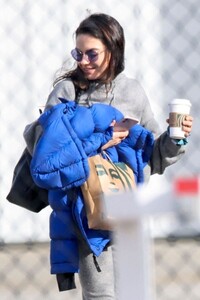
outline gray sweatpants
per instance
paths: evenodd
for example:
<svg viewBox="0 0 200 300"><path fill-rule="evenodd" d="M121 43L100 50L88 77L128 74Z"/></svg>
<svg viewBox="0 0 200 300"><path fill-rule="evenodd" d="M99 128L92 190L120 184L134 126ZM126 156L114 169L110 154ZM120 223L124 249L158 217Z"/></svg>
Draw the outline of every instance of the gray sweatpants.
<svg viewBox="0 0 200 300"><path fill-rule="evenodd" d="M115 291L114 285L115 287L114 276L113 255L112 246L108 246L106 250L102 252L100 256L96 258L98 264L102 272L98 272L94 262L94 257L84 245L80 243L79 252L79 276L80 282L82 289L83 300L94 300L92 299L101 300L111 300L115 299L115 295L114 289Z"/></svg>

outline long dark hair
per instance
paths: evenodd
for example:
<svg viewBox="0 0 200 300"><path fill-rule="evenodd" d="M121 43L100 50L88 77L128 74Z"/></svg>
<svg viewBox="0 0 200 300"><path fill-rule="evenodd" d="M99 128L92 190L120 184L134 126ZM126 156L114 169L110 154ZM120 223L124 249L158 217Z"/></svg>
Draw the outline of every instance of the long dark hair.
<svg viewBox="0 0 200 300"><path fill-rule="evenodd" d="M124 33L123 29L117 20L110 16L102 13L94 13L82 21L78 27L75 32L75 38L80 34L88 34L100 40L105 45L107 49L111 54L109 65L99 83L107 84L111 83L114 78L120 73L124 70L124 52L125 44ZM75 85L79 88L88 88L89 82L84 76L80 68L77 65L76 68L73 70L65 72L64 74L60 76L54 81L54 85L61 80L68 78L71 78Z"/></svg>

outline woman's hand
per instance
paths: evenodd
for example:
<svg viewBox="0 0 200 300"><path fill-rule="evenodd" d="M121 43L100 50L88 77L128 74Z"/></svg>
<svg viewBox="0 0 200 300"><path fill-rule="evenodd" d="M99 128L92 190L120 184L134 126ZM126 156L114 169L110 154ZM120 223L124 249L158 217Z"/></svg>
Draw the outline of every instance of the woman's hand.
<svg viewBox="0 0 200 300"><path fill-rule="evenodd" d="M113 136L111 140L104 145L103 145L101 149L104 150L113 146L116 146L118 144L128 136L129 132L130 131L126 131L114 132L113 130Z"/></svg>
<svg viewBox="0 0 200 300"><path fill-rule="evenodd" d="M185 133L185 137L187 137L191 134L193 121L193 117L189 115L187 116L186 116L182 123L182 129Z"/></svg>
<svg viewBox="0 0 200 300"><path fill-rule="evenodd" d="M185 116L185 118L182 123L182 129L185 133L185 137L187 137L191 134L193 122L193 117L189 115ZM169 119L166 120L169 125Z"/></svg>

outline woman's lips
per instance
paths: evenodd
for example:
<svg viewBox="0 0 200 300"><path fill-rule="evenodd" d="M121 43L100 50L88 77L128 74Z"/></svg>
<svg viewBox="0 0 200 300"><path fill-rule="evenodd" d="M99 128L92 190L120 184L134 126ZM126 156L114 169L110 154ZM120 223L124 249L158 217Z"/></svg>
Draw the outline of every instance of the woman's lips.
<svg viewBox="0 0 200 300"><path fill-rule="evenodd" d="M94 68L82 68L82 70L84 73L89 74L95 70Z"/></svg>

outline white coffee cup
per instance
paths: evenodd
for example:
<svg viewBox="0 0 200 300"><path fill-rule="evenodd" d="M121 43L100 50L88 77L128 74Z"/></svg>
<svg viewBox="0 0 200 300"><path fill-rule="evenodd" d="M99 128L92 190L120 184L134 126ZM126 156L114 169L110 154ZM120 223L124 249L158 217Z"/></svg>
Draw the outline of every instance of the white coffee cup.
<svg viewBox="0 0 200 300"><path fill-rule="evenodd" d="M177 139L181 139L185 138L185 134L183 130L182 129L182 122L185 118L190 113L191 103L188 99L173 99L169 104L169 134L171 138Z"/></svg>

